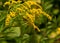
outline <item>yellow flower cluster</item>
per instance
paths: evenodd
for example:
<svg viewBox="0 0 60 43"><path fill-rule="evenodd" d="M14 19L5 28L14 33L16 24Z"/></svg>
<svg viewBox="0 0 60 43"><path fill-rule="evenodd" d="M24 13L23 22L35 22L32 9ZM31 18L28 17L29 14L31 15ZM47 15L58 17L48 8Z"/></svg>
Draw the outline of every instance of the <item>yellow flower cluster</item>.
<svg viewBox="0 0 60 43"><path fill-rule="evenodd" d="M7 16L5 22L5 26L8 26L10 22L11 18L16 16L15 12L10 12L10 14L7 14Z"/></svg>
<svg viewBox="0 0 60 43"><path fill-rule="evenodd" d="M5 2L3 6L5 7L5 5L10 5L10 2Z"/></svg>
<svg viewBox="0 0 60 43"><path fill-rule="evenodd" d="M53 18L51 16L43 11L42 11L42 7L35 2L34 1L28 1L22 4L20 4L20 7L19 8L16 8L17 11L18 11L19 13L22 13L22 12L24 13L23 11L25 11L26 12L26 15L23 15L23 18L25 18L34 27L34 29L37 29L39 31L41 30L38 28L39 27L34 24L35 18L36 16L39 16L41 14L45 15L46 17L48 17L48 19L50 19L50 20ZM7 15L6 21L5 21L6 23L5 24L8 25L10 20L12 17L15 17L16 16L16 13L15 12L10 12L10 14L9 15ZM17 1L12 0L12 3L8 2L5 3L4 5L7 5L7 4L9 5L14 3L18 3L20 0L18 0L18 2ZM33 8L31 8L32 6L31 5L35 5L38 6L38 8L35 8L33 7ZM9 17L11 18L9 19ZM26 6L26 5L28 5ZM9 4L8 3L9 3ZM20 12L19 11L20 11Z"/></svg>
<svg viewBox="0 0 60 43"><path fill-rule="evenodd" d="M40 9L33 9L31 10L30 11L30 12L36 15L37 14L38 15L42 14L47 17L47 18L51 20L53 18L51 16Z"/></svg>
<svg viewBox="0 0 60 43"><path fill-rule="evenodd" d="M46 16L48 19L52 20L52 17L48 14L44 12L41 13Z"/></svg>
<svg viewBox="0 0 60 43"><path fill-rule="evenodd" d="M26 12L26 15L22 17L27 20L28 20L28 22L34 23L35 17L30 14Z"/></svg>
<svg viewBox="0 0 60 43"><path fill-rule="evenodd" d="M58 27L56 33L59 34L60 34L60 27Z"/></svg>
<svg viewBox="0 0 60 43"><path fill-rule="evenodd" d="M51 32L50 36L48 37L51 38L55 38L57 36L56 32Z"/></svg>
<svg viewBox="0 0 60 43"><path fill-rule="evenodd" d="M39 30L37 31L40 32L40 30L34 23L35 17L30 14L26 12L26 16L23 16L24 18L28 20L29 24L31 24L34 28L35 29Z"/></svg>
<svg viewBox="0 0 60 43"><path fill-rule="evenodd" d="M60 34L60 28L59 26L56 30L56 32L51 32L50 36L48 37L53 38L54 38L58 35Z"/></svg>
<svg viewBox="0 0 60 43"><path fill-rule="evenodd" d="M27 19L29 18L31 21L32 22L34 22L35 19L34 16L30 15L32 14L27 13L26 14L28 18Z"/></svg>
<svg viewBox="0 0 60 43"><path fill-rule="evenodd" d="M17 4L15 3L20 3L22 1L18 0L17 1L15 0L11 0L13 5L14 3Z"/></svg>
<svg viewBox="0 0 60 43"><path fill-rule="evenodd" d="M16 1L12 1L12 5L14 3L18 3Z"/></svg>
<svg viewBox="0 0 60 43"><path fill-rule="evenodd" d="M43 8L35 2L33 1L28 1L23 4L27 4L28 7L31 8L31 5L35 5L39 7L41 9Z"/></svg>
<svg viewBox="0 0 60 43"><path fill-rule="evenodd" d="M30 13L32 13L32 15L37 15L35 14L39 15L42 14L46 16L47 18L51 20L53 18L51 16L40 9L30 9ZM20 8L16 8L20 11L22 11L22 9ZM24 8L29 9L27 8L24 6L25 7L21 7Z"/></svg>
<svg viewBox="0 0 60 43"><path fill-rule="evenodd" d="M17 16L16 15L16 13L14 12L10 12L10 16L13 17Z"/></svg>
<svg viewBox="0 0 60 43"><path fill-rule="evenodd" d="M5 21L5 26L8 26L10 22L11 16L8 14Z"/></svg>
<svg viewBox="0 0 60 43"><path fill-rule="evenodd" d="M22 12L22 9L20 8L15 9L18 10L20 12Z"/></svg>
<svg viewBox="0 0 60 43"><path fill-rule="evenodd" d="M22 17L26 19L32 24L30 25L34 25L32 26L39 31L40 31L38 27L34 24L35 16L39 16L41 14L46 15L44 16L49 17L47 18L51 20L53 18L48 14L46 14L43 10L42 12L42 8L36 3L32 1L29 1L25 2L25 3L20 5L22 6L21 7L16 9L19 10L21 12L26 9L29 10L29 11L30 12L27 11L24 12L26 12L26 16L24 16ZM36 5L40 7L41 8L35 9L37 8L29 9L28 8L28 7L24 5L25 4L27 4L30 8L32 4L33 5ZM30 14L28 13L31 12L30 13L32 14Z"/></svg>
<svg viewBox="0 0 60 43"><path fill-rule="evenodd" d="M16 1L15 0L11 0L11 2L9 1L10 2L5 2L3 6L5 7L5 5L15 4L20 2L20 0Z"/></svg>
<svg viewBox="0 0 60 43"><path fill-rule="evenodd" d="M32 9L29 11L33 14L38 14L39 16L42 12L42 10L40 9Z"/></svg>

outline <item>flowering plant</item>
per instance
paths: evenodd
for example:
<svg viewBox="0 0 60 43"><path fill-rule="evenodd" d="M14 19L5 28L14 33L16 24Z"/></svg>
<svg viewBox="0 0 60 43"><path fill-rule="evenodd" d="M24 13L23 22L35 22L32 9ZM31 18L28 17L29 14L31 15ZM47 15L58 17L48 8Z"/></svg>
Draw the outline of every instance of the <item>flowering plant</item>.
<svg viewBox="0 0 60 43"><path fill-rule="evenodd" d="M0 18L0 33L1 37L0 35L2 41L0 42L3 43L3 41L7 43L9 43L10 40L10 43L51 43L55 43L55 40L60 38L56 36L59 36L60 34L60 28L59 25L60 27L59 23L60 25L59 18L60 17L59 15L57 19L56 18L56 13L58 16L59 11L59 9L51 10L53 6L53 4L51 4L51 2L47 0L47 2L43 0L41 0L40 3L37 1L33 1L29 0L28 2L28 0L24 1L20 0L22 1L18 0L17 1L15 0L11 0L7 1L2 5L4 9L3 12L1 9L0 13L1 17ZM3 36L3 40L2 38ZM51 12L52 11L54 12ZM11 41L12 39L12 42Z"/></svg>

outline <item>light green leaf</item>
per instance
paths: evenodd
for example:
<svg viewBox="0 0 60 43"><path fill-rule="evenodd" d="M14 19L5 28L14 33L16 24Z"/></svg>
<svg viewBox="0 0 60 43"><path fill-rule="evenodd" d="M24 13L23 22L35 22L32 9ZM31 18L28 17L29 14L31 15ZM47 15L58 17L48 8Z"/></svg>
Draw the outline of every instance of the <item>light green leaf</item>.
<svg viewBox="0 0 60 43"><path fill-rule="evenodd" d="M10 32L12 30L13 33L8 34L7 36L12 38L17 37L18 37L22 34L21 33L20 27L11 27L11 28Z"/></svg>

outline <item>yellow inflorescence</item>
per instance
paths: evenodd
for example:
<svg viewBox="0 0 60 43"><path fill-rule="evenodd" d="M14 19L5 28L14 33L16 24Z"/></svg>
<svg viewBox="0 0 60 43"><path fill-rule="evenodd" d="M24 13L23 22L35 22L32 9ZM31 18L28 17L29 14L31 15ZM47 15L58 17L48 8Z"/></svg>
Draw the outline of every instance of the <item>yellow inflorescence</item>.
<svg viewBox="0 0 60 43"><path fill-rule="evenodd" d="M28 7L31 8L31 5L35 5L39 7L41 9L43 8L35 2L33 1L28 1L24 3L27 4Z"/></svg>
<svg viewBox="0 0 60 43"><path fill-rule="evenodd" d="M27 12L26 11L26 16L22 16L29 21L30 21L30 22L33 26L33 27L39 31L40 31L38 27L34 24L35 17L36 15L39 16L41 14L46 15L44 16L49 17L47 18L51 20L53 18L48 14L47 14L43 11L42 10L42 9L39 5L32 1L28 1L24 3L27 4L30 8L32 4L33 6L34 4L40 7L40 8L37 9L33 8L35 9L31 9L28 11L32 14L30 14ZM23 5L24 4L21 4L22 8L21 10L21 8L16 8L20 11L22 11L22 9L24 10L29 8L28 7Z"/></svg>
<svg viewBox="0 0 60 43"><path fill-rule="evenodd" d="M25 5L26 3L28 7L31 8L31 5L29 3L25 2Z"/></svg>
<svg viewBox="0 0 60 43"><path fill-rule="evenodd" d="M5 22L5 26L8 26L10 22L11 18L16 16L15 12L10 12L10 14L7 14L7 16Z"/></svg>
<svg viewBox="0 0 60 43"><path fill-rule="evenodd" d="M23 11L25 11L26 15L23 15L23 18L25 18L28 22L30 22L31 24L34 27L34 29L37 29L39 31L41 30L38 28L38 26L35 25L34 22L35 21L35 16L39 16L41 14L45 15L46 17L51 20L53 18L48 14L43 11L42 11L42 7L35 2L32 1L28 1L22 4L20 4L20 7L15 9L16 9L19 13L23 12L24 13ZM10 12L10 14L9 15L8 14L6 19L6 25L9 24L9 22L12 17L15 17L16 16L16 13L14 11L13 12ZM17 1L12 0L12 3L8 2L5 3L6 6L7 4L9 5L14 3L19 3ZM35 5L38 6L38 8L31 8L32 7L31 5ZM20 1L20 0L17 0ZM27 4L25 5L25 4ZM26 6L26 5L28 5ZM28 7L30 7L28 8ZM11 18L9 19L9 18ZM20 12L19 11L20 11Z"/></svg>
<svg viewBox="0 0 60 43"><path fill-rule="evenodd" d="M26 3L30 3L28 4L33 5L37 3L33 1L29 1Z"/></svg>
<svg viewBox="0 0 60 43"><path fill-rule="evenodd" d="M31 10L30 11L30 12L36 15L37 14L38 15L42 14L47 17L47 18L51 20L53 18L51 16L40 9L33 9Z"/></svg>
<svg viewBox="0 0 60 43"><path fill-rule="evenodd" d="M52 17L48 14L44 12L41 13L46 16L48 19L52 20Z"/></svg>
<svg viewBox="0 0 60 43"><path fill-rule="evenodd" d="M35 20L34 16L30 15L32 14L27 13L26 14L28 18L26 19L30 18L28 19L32 21L30 22L34 22L34 18Z"/></svg>
<svg viewBox="0 0 60 43"><path fill-rule="evenodd" d="M12 4L17 3L17 2L12 0Z"/></svg>
<svg viewBox="0 0 60 43"><path fill-rule="evenodd" d="M6 20L5 21L5 26L8 26L10 22L11 17L8 13Z"/></svg>
<svg viewBox="0 0 60 43"><path fill-rule="evenodd" d="M5 2L3 6L5 7L5 5L10 5L10 2Z"/></svg>
<svg viewBox="0 0 60 43"><path fill-rule="evenodd" d="M20 2L20 0L16 1L14 0L10 0L13 2L5 2L3 6L5 7L5 5L15 4L19 2Z"/></svg>
<svg viewBox="0 0 60 43"><path fill-rule="evenodd" d="M15 12L10 12L10 16L13 17L17 16L16 15Z"/></svg>
<svg viewBox="0 0 60 43"><path fill-rule="evenodd" d="M30 12L34 14L40 15L43 11L40 9L31 9Z"/></svg>
<svg viewBox="0 0 60 43"><path fill-rule="evenodd" d="M18 9L21 13L22 9L21 8L17 8L17 11Z"/></svg>
<svg viewBox="0 0 60 43"><path fill-rule="evenodd" d="M34 24L35 17L30 14L26 12L26 16L23 16L24 18L28 20L28 22L35 28L33 29L37 29L40 33L40 29Z"/></svg>

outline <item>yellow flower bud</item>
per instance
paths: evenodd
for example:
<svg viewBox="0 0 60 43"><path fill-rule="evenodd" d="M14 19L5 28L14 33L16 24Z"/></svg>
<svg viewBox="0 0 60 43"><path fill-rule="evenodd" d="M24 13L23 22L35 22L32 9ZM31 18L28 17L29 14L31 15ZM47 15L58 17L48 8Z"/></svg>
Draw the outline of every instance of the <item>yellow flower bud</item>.
<svg viewBox="0 0 60 43"><path fill-rule="evenodd" d="M10 12L10 16L13 17L17 16L16 15L15 12Z"/></svg>

